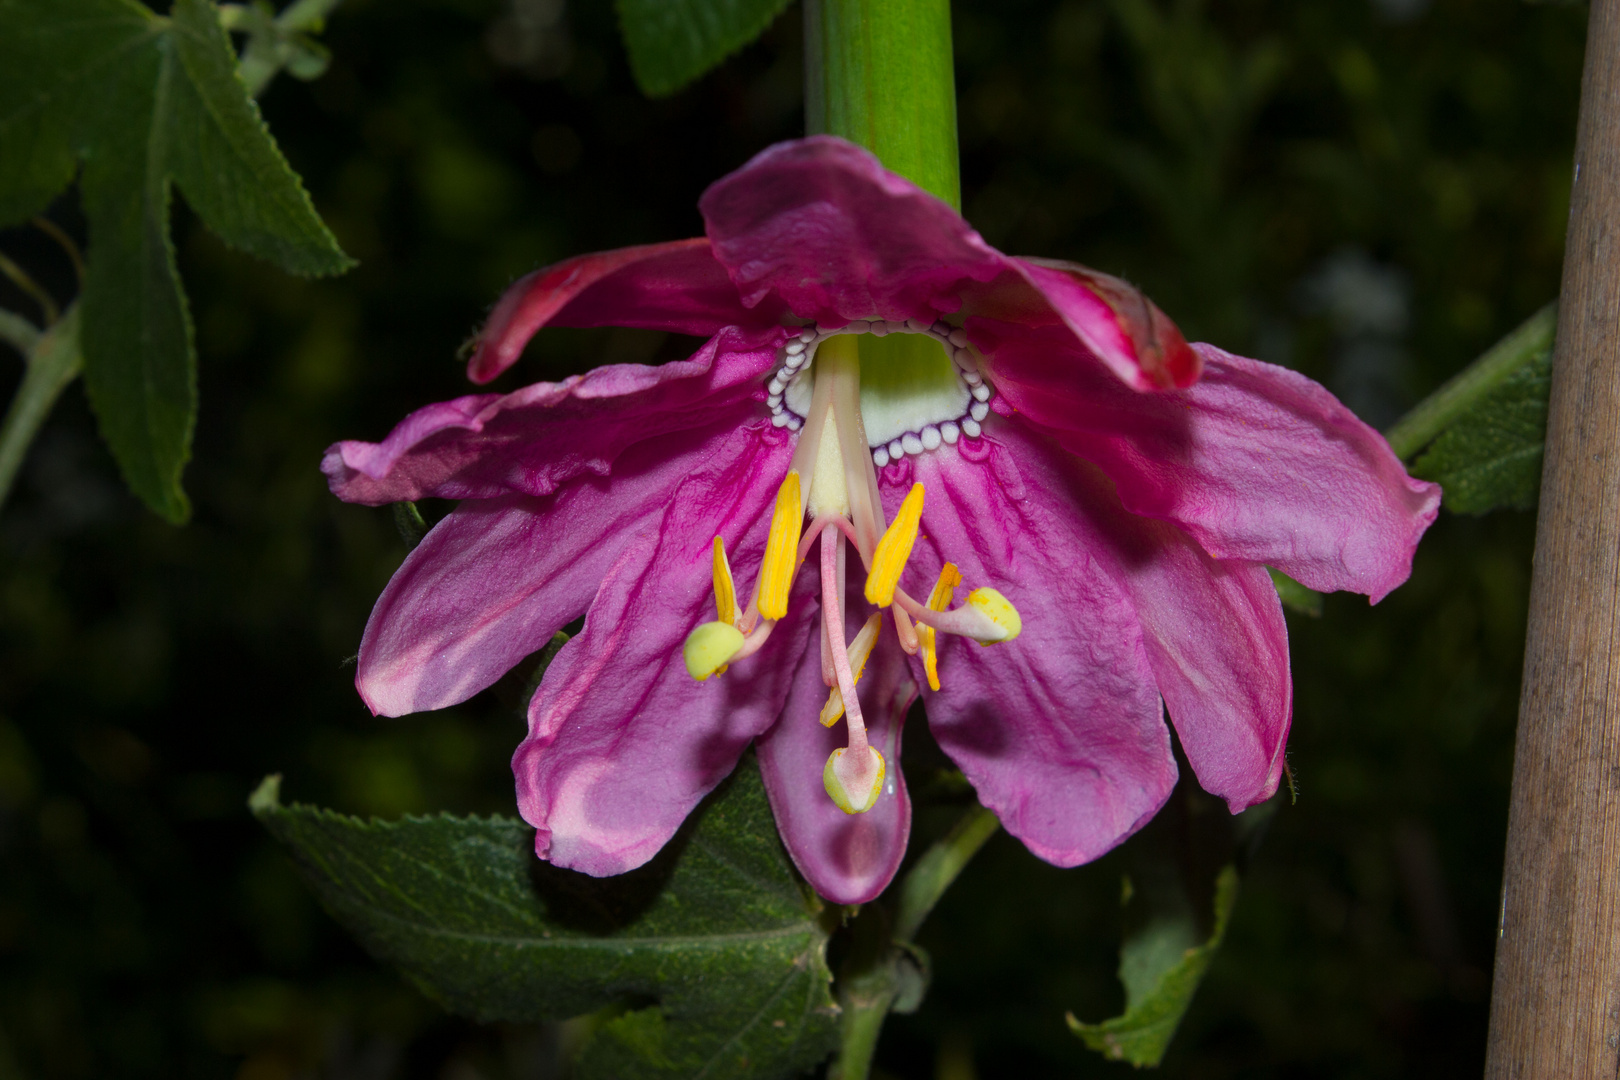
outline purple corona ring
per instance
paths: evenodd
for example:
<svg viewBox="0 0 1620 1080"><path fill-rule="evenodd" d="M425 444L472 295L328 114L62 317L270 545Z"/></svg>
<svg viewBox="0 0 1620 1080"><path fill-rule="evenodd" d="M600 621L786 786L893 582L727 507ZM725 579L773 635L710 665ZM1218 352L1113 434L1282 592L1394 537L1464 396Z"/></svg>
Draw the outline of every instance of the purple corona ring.
<svg viewBox="0 0 1620 1080"><path fill-rule="evenodd" d="M1043 860L1067 867L1096 858L1146 823L1177 780L1165 711L1202 786L1240 811L1275 792L1292 711L1286 628L1267 565L1319 590L1355 590L1378 600L1408 577L1415 544L1437 513L1438 488L1409 478L1383 439L1310 379L1184 339L1171 321L1131 285L1074 264L1006 256L989 247L957 213L847 141L818 136L771 147L701 197L707 237L579 257L519 280L496 306L469 365L474 381L494 379L542 326L643 326L708 339L689 359L657 366L617 365L507 393L467 396L412 413L382 443L340 442L322 466L341 499L373 505L432 496L460 502L407 557L372 611L360 649L357 687L374 712L391 716L452 705L486 687L583 613L583 629L557 653L528 708L529 733L513 757L519 804L543 859L597 876L626 872L651 858L753 742L782 836L799 869L829 901L866 902L889 883L906 848L911 808L899 764L902 720L920 692L933 734L1007 829Z"/></svg>

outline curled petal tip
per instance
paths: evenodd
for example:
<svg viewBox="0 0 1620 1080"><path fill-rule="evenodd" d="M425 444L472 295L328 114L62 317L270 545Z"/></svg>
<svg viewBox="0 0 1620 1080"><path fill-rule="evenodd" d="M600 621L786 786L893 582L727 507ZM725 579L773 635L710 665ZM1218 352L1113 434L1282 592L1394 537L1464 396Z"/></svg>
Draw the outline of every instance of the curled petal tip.
<svg viewBox="0 0 1620 1080"><path fill-rule="evenodd" d="M863 813L874 806L882 792L886 773L886 767L882 754L868 745L866 760L848 754L846 747L833 750L824 769L824 784L827 792L837 806L847 814Z"/></svg>
<svg viewBox="0 0 1620 1080"><path fill-rule="evenodd" d="M1202 357L1192 349L1175 323L1138 288L1127 281L1078 264L1037 258L1020 259L1031 280L1086 345L1127 385L1140 391L1186 388L1198 382L1202 373Z"/></svg>
<svg viewBox="0 0 1620 1080"><path fill-rule="evenodd" d="M709 622L696 627L687 637L683 645L683 658L689 673L696 680L703 681L715 674L720 673L743 646L745 636L735 626L724 622Z"/></svg>
<svg viewBox="0 0 1620 1080"><path fill-rule="evenodd" d="M1113 312L1121 330L1135 352L1135 359L1143 375L1157 388L1164 389L1187 387L1197 382L1202 372L1202 360L1188 343L1177 325L1139 288L1121 279L1093 271L1086 276L1085 284L1105 302Z"/></svg>
<svg viewBox="0 0 1620 1080"><path fill-rule="evenodd" d="M746 322L747 311L740 306L721 266L710 255L707 239L700 238L637 246L579 256L525 275L506 290L471 343L468 376L475 383L488 383L517 361L529 340L542 326L559 323L567 326L640 325L708 337L725 325Z"/></svg>
<svg viewBox="0 0 1620 1080"><path fill-rule="evenodd" d="M1016 608L997 590L987 587L973 590L966 605L982 617L980 631L971 635L984 646L1012 640L1021 633L1021 618Z"/></svg>

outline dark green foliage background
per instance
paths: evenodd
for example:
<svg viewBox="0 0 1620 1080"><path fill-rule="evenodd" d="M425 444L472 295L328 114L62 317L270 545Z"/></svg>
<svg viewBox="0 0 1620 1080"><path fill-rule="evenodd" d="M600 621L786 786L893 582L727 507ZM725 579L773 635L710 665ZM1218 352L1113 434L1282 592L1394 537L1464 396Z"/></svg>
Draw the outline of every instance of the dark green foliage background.
<svg viewBox="0 0 1620 1080"><path fill-rule="evenodd" d="M536 265L581 251L695 234L701 188L769 142L800 133L797 11L693 89L650 103L634 91L608 0L577 0L547 29L542 4L489 0L348 0L331 21L332 71L311 85L280 79L261 100L271 128L358 270L340 279L305 283L225 248L176 204L178 257L194 302L203 407L187 482L196 516L183 530L164 525L124 494L80 392L71 391L36 447L17 497L0 515L0 1077L547 1077L573 1026L480 1028L445 1016L337 930L244 805L262 775L285 772L285 797L359 814L510 812L515 688L501 687L445 714L377 722L353 695L351 658L371 602L404 552L387 512L337 505L315 471L321 448L338 437L378 438L409 408L468 390L453 353L504 284ZM1141 282L1195 339L1293 363L1384 424L1555 294L1566 210L1585 9L1488 0L1321 0L957 0L965 212L991 242L1013 252L1075 258ZM1321 619L1290 616L1298 696L1291 759L1301 798L1279 809L1249 871L1227 939L1164 1065L1164 1076L1477 1076L1482 1052L1533 520L1511 512L1441 521L1419 552L1413 581L1373 610L1357 597L1328 596ZM936 979L920 1012L890 1020L878 1065L896 1078L1125 1075L1067 1033L1064 1010L1095 1021L1118 1012L1119 857L1082 871L1055 871L1003 837L993 841L923 931ZM1410 320L1386 325L1376 379L1349 362L1356 333L1308 284L1346 251L1406 275ZM672 357L684 343L639 333L558 331L544 337L503 386L611 360ZM0 244L67 293L71 276L36 234L12 232ZM936 760L916 722L907 761L922 789ZM942 831L956 807L921 804L918 834ZM55 214L78 222L72 197Z"/></svg>

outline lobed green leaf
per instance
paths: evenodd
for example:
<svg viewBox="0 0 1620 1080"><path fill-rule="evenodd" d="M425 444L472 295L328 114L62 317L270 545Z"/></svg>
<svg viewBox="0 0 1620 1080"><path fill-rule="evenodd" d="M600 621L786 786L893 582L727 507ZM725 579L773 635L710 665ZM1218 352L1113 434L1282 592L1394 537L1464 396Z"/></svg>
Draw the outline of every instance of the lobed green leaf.
<svg viewBox="0 0 1620 1080"><path fill-rule="evenodd" d="M1068 1027L1092 1050L1139 1067L1158 1066L1224 938L1237 899L1241 873L1252 858L1278 807L1275 798L1232 816L1221 801L1205 793L1185 774L1162 811L1122 848L1128 871L1122 892L1125 926L1118 973L1126 994L1123 1014L1097 1023L1082 1023L1070 1013Z"/></svg>
<svg viewBox="0 0 1620 1080"><path fill-rule="evenodd" d="M1096 1024L1080 1023L1071 1013L1067 1018L1070 1029L1092 1049L1111 1059L1126 1061L1138 1067L1158 1066L1223 938L1238 895L1239 877L1236 866L1226 865L1216 878L1214 900L1214 926L1207 938L1199 942L1192 911L1176 903L1156 908L1122 946L1119 976L1126 989L1126 1009L1122 1015Z"/></svg>
<svg viewBox="0 0 1620 1080"><path fill-rule="evenodd" d="M337 273L353 265L324 225L267 130L236 69L236 57L209 0L177 0L168 19L131 0L0 0L0 224L12 224L44 209L83 165L81 184L90 240L82 305L85 382L104 435L130 488L161 516L178 523L190 513L179 479L189 454L196 409L195 357L191 324L170 238L171 185L175 183L206 225L230 244L300 275Z"/></svg>
<svg viewBox="0 0 1620 1080"><path fill-rule="evenodd" d="M781 847L756 766L750 759L699 808L667 848L647 866L617 878L597 879L553 867L534 857L534 830L518 821L440 816L390 822L364 821L312 807L279 804L277 776L267 779L249 803L257 816L289 850L327 909L371 951L448 1009L483 1021L561 1018L617 1006L629 1008L596 1028L583 1048L575 1073L581 1077L790 1077L814 1066L831 1051L838 1031L818 902L800 885Z"/></svg>
<svg viewBox="0 0 1620 1080"><path fill-rule="evenodd" d="M786 7L789 0L617 0L619 19L637 86L650 97L668 96L721 63L726 58L758 37Z"/></svg>

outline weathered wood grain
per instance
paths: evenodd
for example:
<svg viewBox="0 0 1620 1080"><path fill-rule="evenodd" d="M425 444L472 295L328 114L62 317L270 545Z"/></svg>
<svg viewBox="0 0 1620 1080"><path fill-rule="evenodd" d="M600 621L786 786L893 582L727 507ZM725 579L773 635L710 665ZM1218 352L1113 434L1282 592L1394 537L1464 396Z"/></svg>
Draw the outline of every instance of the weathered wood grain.
<svg viewBox="0 0 1620 1080"><path fill-rule="evenodd" d="M1620 357L1620 0L1592 0L1577 134L1575 179L1567 234L1506 855L1501 926L1496 955L1486 1069L1488 1080L1614 1080L1620 1061L1620 657Z"/></svg>

